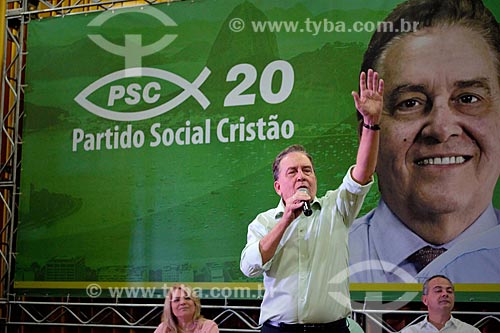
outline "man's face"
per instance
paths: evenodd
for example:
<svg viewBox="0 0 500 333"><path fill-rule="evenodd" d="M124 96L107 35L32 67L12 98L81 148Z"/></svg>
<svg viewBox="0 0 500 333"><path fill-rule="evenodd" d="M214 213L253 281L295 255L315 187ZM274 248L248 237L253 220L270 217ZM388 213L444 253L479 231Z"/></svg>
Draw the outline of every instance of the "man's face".
<svg viewBox="0 0 500 333"><path fill-rule="evenodd" d="M423 303L427 306L429 313L438 312L442 312L443 310L447 312L451 312L454 306L455 297L453 285L446 279L439 277L430 280L428 286L428 291L427 295L423 295L422 298Z"/></svg>
<svg viewBox="0 0 500 333"><path fill-rule="evenodd" d="M494 57L483 38L477 33L458 26L427 29L405 36L390 47L380 67L385 83L385 90L380 149L377 171L382 196L389 206L403 221L419 214L444 214L461 210L480 214L492 200L493 191L500 171L500 94L498 74L494 62Z"/></svg>
<svg viewBox="0 0 500 333"><path fill-rule="evenodd" d="M312 164L307 156L300 152L293 152L286 155L281 161L279 167L279 176L274 185L276 192L285 200L292 196L301 188L306 188L313 199L315 197L317 190L317 182L315 173Z"/></svg>

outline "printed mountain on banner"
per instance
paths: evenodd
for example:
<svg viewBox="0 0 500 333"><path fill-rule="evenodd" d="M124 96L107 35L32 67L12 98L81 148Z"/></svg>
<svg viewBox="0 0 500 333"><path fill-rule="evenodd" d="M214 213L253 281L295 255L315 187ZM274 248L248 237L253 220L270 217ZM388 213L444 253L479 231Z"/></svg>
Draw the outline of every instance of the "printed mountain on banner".
<svg viewBox="0 0 500 333"><path fill-rule="evenodd" d="M357 77L364 47L361 43L337 41L333 38L322 45L311 49L309 43L316 38L312 36L307 38L301 33L289 33L279 34L279 41L276 33L266 30L262 32L254 32L251 27L251 22L263 22L271 20L267 12L265 13L250 2L244 2L234 8L223 23L210 51L206 64L212 73L203 86L203 90L208 94L213 102L211 109L216 114L224 113L224 109L213 107L221 106L227 93L243 81L243 74L237 78L237 82L226 82L226 76L232 67L239 64L250 64L257 70L257 81L243 93L257 95L255 103L252 107L258 110L270 108L259 100L259 82L263 69L270 63L277 60L286 60L292 65L295 77L294 88L291 97L279 106L283 109L289 111L298 110L302 112L295 112L294 119L299 122L311 118L311 107L314 103L314 113L319 117L313 117L319 119L325 116L333 122L341 122L346 118L355 120L351 91L357 89ZM229 30L230 20L238 18L245 22L245 29L239 33ZM295 50L306 49L311 51L295 53L290 59L280 54L280 48L294 45ZM297 18L307 12L306 8L299 4L286 10L287 14ZM273 9L271 15L274 20L283 16L278 9ZM280 83L281 75L276 75L273 82L273 89ZM282 47L281 42L287 44Z"/></svg>
<svg viewBox="0 0 500 333"><path fill-rule="evenodd" d="M301 77L295 83L294 90L311 97L307 99L303 98L296 100L293 104L304 109L310 108L313 100L315 118L329 119L333 122L355 121L355 111L351 91L358 89L358 79L357 75L362 57L362 45L358 43L347 43L335 42L326 44L314 51L302 53L288 60L293 66L296 78ZM311 117L311 113L305 112L297 115L296 120L304 120Z"/></svg>
<svg viewBox="0 0 500 333"><path fill-rule="evenodd" d="M225 77L229 69L237 64L250 63L260 70L272 61L279 58L278 46L275 34L268 31L256 33L251 30L250 22L255 21L264 21L268 20L264 13L251 3L244 2L233 9L221 26L221 28L213 44L207 60L207 67L213 72L212 76L209 80L215 83L226 81ZM240 32L231 31L229 27L230 21L237 18L243 20L247 26ZM207 86L212 86L208 83Z"/></svg>

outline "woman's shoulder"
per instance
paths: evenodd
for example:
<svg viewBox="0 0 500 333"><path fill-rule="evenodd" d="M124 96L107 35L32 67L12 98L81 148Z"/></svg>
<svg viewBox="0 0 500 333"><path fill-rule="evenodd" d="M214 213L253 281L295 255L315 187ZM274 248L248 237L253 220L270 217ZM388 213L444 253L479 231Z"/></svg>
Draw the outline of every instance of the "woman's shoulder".
<svg viewBox="0 0 500 333"><path fill-rule="evenodd" d="M163 322L161 322L154 332L155 333L164 333L165 329L163 328L165 327Z"/></svg>
<svg viewBox="0 0 500 333"><path fill-rule="evenodd" d="M197 328L199 328L194 332L197 333L214 333L219 332L217 324L212 320L203 318L204 319L200 319L201 321Z"/></svg>

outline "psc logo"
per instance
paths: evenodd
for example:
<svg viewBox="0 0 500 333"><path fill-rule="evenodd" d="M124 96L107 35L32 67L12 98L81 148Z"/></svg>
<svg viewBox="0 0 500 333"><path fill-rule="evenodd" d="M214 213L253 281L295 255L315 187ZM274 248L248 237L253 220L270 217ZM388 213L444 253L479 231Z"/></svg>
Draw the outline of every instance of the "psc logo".
<svg viewBox="0 0 500 333"><path fill-rule="evenodd" d="M211 73L206 66L192 83L178 75L161 69L142 67L142 58L158 52L166 47L176 39L177 35L167 34L154 43L147 45L142 45L142 34L124 34L124 45L116 45L98 34L91 34L87 36L98 46L108 52L125 58L125 69L107 75L90 84L75 97L75 101L88 111L103 118L120 121L134 121L148 119L167 112L178 106L192 96L205 110L211 103L199 89ZM155 18L165 26L177 26L175 22L167 15L161 11L151 6L146 6L141 9L135 8L104 12L91 21L88 26L99 27L111 18L133 12L148 15ZM155 105L160 100L162 89L162 82L171 82L184 90L179 95L160 105ZM110 86L107 92L107 102L106 107L100 106L91 101L88 97L99 89L113 83L117 83ZM112 108L118 100L135 109L131 112L117 111ZM154 105L148 109L139 109L139 106Z"/></svg>

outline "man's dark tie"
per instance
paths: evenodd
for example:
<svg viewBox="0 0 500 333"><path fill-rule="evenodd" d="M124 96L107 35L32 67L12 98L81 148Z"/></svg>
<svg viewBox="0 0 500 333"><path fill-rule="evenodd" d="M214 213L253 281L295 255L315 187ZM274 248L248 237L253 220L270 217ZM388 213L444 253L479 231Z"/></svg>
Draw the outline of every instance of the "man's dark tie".
<svg viewBox="0 0 500 333"><path fill-rule="evenodd" d="M437 257L447 250L444 248L434 248L430 246L425 246L408 257L408 260L413 263L418 273L419 272Z"/></svg>

